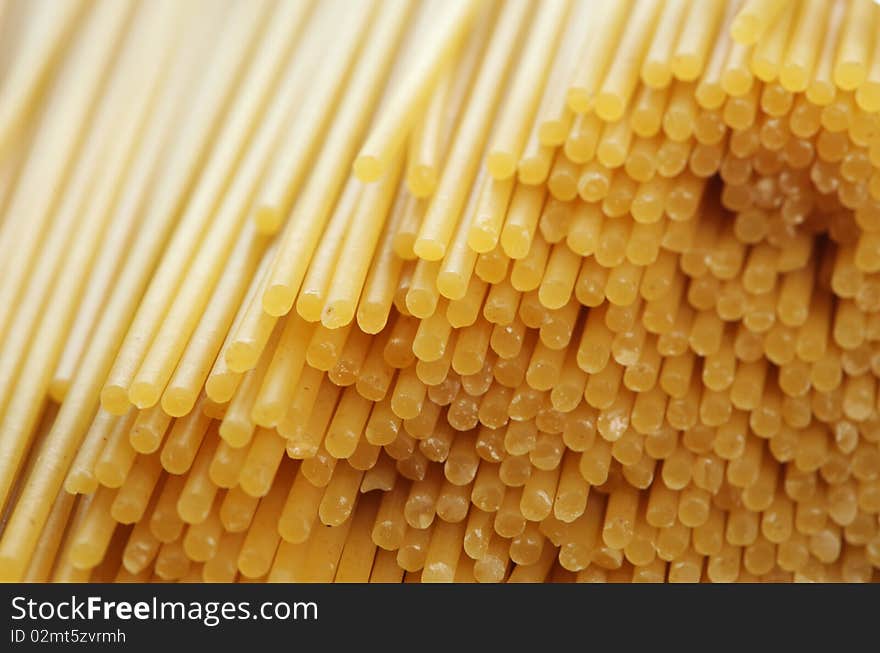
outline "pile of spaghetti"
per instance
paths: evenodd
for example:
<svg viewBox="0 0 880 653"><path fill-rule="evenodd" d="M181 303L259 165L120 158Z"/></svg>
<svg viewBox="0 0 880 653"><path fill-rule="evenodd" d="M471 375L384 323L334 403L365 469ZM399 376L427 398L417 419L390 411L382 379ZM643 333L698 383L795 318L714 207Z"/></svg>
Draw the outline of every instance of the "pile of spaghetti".
<svg viewBox="0 0 880 653"><path fill-rule="evenodd" d="M0 579L95 581L595 582L872 581L880 567L880 4L864 0L10 0L0 4Z"/></svg>

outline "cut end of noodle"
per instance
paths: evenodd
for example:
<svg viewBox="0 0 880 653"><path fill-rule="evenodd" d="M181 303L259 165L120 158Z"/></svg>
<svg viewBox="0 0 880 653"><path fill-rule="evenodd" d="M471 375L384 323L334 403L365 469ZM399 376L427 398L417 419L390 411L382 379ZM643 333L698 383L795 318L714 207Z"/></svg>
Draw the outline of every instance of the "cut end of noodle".
<svg viewBox="0 0 880 653"><path fill-rule="evenodd" d="M126 389L122 387L113 385L105 385L101 392L100 399L102 408L113 415L121 416L126 414L130 410L131 406Z"/></svg>
<svg viewBox="0 0 880 653"><path fill-rule="evenodd" d="M161 401L162 410L172 417L181 417L187 414L193 409L197 397L192 393L183 388L169 387L164 391Z"/></svg>
<svg viewBox="0 0 880 653"><path fill-rule="evenodd" d="M295 298L295 294L291 288L285 285L279 284L272 284L266 290L262 299L262 306L264 311L269 315L276 317L280 317L288 314L293 306Z"/></svg>
<svg viewBox="0 0 880 653"><path fill-rule="evenodd" d="M367 183L375 182L382 178L386 168L382 164L381 160L377 156L363 154L358 156L353 165L353 170L356 177L361 181Z"/></svg>

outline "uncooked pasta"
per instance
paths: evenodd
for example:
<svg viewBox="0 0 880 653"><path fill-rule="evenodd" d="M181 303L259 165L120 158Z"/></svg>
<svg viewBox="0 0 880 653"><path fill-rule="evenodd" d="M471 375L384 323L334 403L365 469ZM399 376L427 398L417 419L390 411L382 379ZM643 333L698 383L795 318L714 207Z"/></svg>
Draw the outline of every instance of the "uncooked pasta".
<svg viewBox="0 0 880 653"><path fill-rule="evenodd" d="M8 0L0 16L0 424L0 578L5 581L80 582L870 582L880 577L880 5L870 0L228 0Z"/></svg>

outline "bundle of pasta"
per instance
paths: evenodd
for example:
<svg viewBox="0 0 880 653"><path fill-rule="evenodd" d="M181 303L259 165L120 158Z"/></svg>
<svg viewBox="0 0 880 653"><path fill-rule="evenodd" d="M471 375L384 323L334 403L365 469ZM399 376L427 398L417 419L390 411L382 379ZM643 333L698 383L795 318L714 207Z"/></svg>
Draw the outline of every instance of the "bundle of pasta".
<svg viewBox="0 0 880 653"><path fill-rule="evenodd" d="M0 103L0 291L0 443L0 571L5 580L461 582L872 581L880 568L880 6L870 0L325 0L12 0L3 4Z"/></svg>

